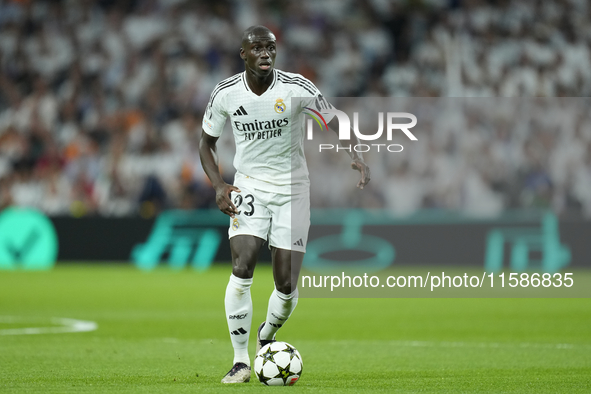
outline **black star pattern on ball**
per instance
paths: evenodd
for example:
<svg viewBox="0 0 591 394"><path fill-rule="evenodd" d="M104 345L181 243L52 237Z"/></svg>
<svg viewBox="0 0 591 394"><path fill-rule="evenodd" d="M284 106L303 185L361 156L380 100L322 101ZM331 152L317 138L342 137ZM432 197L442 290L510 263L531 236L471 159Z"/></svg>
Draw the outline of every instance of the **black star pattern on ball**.
<svg viewBox="0 0 591 394"><path fill-rule="evenodd" d="M285 386L286 382L287 384L287 379L290 377L295 375L295 373L290 371L290 368L291 364L289 364L284 368L280 367L282 366L276 365L279 371L279 373L273 378L281 378L283 381Z"/></svg>
<svg viewBox="0 0 591 394"><path fill-rule="evenodd" d="M265 365L267 361L274 362L274 355L278 353L280 351L272 351L270 345L269 347L265 352L260 354L260 358L261 356L263 359L263 366Z"/></svg>
<svg viewBox="0 0 591 394"><path fill-rule="evenodd" d="M267 381L268 382L271 379L273 378L269 377L265 377L263 374L263 369L262 367L260 372L257 372L258 377L260 382L266 385L268 385Z"/></svg>
<svg viewBox="0 0 591 394"><path fill-rule="evenodd" d="M296 349L289 345L286 345L286 349L283 350L288 353L290 356L290 362L292 361L294 357L298 358L299 360Z"/></svg>

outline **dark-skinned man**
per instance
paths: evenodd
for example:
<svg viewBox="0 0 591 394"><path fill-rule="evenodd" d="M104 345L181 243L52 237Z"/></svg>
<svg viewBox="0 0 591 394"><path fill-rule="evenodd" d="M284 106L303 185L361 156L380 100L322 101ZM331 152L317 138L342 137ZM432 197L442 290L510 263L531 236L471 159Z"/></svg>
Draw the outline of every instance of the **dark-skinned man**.
<svg viewBox="0 0 591 394"><path fill-rule="evenodd" d="M232 257L232 272L225 294L225 311L234 352L233 367L222 379L222 383L244 383L249 381L251 373L248 343L252 319L252 305L250 290L259 251L264 242L268 242L271 252L275 288L269 300L266 320L259 327L257 334L257 349L274 340L276 332L289 318L297 303L297 284L305 250L310 222L309 184L308 173L303 152L303 137L292 135L292 119L300 115L305 107L321 111L332 107L310 81L298 74L288 73L274 68L277 45L275 35L265 26L252 26L243 33L240 57L244 60L245 71L222 81L214 88L205 112L202 126L203 130L199 148L202 165L216 192L216 203L221 211L230 216L229 234ZM216 143L229 116L237 148L234 163L236 173L233 185L227 184L219 172ZM351 152L353 169L360 171L361 178L357 186L361 188L369 182L369 170L360 153ZM302 104L290 109L292 97L301 97ZM328 125L333 130L339 130L336 118ZM333 118L325 115L327 121Z"/></svg>

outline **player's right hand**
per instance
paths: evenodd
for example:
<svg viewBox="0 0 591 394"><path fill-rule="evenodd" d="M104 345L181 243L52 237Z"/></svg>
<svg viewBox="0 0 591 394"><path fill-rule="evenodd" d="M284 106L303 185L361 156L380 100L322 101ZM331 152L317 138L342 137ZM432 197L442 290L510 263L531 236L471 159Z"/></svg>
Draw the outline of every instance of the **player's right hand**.
<svg viewBox="0 0 591 394"><path fill-rule="evenodd" d="M233 191L240 193L242 191L237 187L229 184L225 184L220 187L216 188L216 202L219 208L223 213L228 215L233 218L238 212L236 207L232 201L229 194Z"/></svg>

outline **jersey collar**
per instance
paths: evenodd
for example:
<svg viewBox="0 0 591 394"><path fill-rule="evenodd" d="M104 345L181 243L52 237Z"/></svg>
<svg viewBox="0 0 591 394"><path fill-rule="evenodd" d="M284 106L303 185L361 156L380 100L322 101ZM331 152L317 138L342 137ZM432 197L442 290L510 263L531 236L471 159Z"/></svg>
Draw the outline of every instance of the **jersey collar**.
<svg viewBox="0 0 591 394"><path fill-rule="evenodd" d="M273 80L271 84L265 92L272 90L276 84L278 78L278 74L276 70L277 69L273 69ZM245 70L242 74L242 79L243 85L248 92L252 92L248 85L246 78L246 72Z"/></svg>

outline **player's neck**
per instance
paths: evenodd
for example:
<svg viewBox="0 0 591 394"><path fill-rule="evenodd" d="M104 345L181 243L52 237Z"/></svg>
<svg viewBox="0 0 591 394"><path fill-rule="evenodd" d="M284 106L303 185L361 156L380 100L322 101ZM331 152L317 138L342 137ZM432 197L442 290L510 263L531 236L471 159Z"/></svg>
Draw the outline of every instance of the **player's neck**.
<svg viewBox="0 0 591 394"><path fill-rule="evenodd" d="M251 91L257 95L261 95L266 92L269 87L272 83L274 77L274 73L272 72L268 75L264 77L260 77L256 75L250 70L246 69L246 80Z"/></svg>

